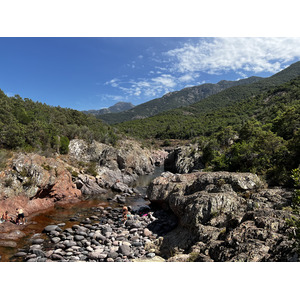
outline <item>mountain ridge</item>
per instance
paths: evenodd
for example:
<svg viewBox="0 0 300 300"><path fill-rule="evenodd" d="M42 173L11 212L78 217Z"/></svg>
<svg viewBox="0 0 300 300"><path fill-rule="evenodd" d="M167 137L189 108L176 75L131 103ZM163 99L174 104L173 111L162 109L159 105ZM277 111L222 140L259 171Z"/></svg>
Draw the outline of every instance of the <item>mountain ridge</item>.
<svg viewBox="0 0 300 300"><path fill-rule="evenodd" d="M131 120L147 118L168 110L192 104L216 93L233 86L237 86L251 83L259 81L264 78L254 76L236 81L232 81L222 80L215 84L211 83L206 83L196 86L191 87L187 87L181 90L168 93L159 98L156 98L136 106L128 111L119 113L102 115L97 117L109 124L113 124Z"/></svg>
<svg viewBox="0 0 300 300"><path fill-rule="evenodd" d="M99 115L112 113L116 113L126 111L136 106L129 102L120 101L115 104L107 108L103 108L98 110L87 110L81 111L86 114L91 114L96 116Z"/></svg>
<svg viewBox="0 0 300 300"><path fill-rule="evenodd" d="M214 124L219 117L224 113L224 110L229 110L233 105L237 106L243 102L247 102L251 103L255 96L262 94L294 79L300 77L300 61L269 77L254 83L237 87L231 87L219 93L206 98L189 106L166 111L157 115L141 120L136 120L124 122L115 126L125 133L141 138L170 139L188 139L203 135L208 136L213 133L216 128ZM246 113L241 105L240 110L236 108L236 111L231 113L231 120L240 116ZM210 118L213 115L216 119Z"/></svg>

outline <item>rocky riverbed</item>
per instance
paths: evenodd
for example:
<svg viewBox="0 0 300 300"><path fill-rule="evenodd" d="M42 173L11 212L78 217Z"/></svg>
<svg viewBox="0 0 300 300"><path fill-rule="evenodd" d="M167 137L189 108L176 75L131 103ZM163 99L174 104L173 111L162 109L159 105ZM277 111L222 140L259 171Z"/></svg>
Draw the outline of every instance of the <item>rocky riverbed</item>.
<svg viewBox="0 0 300 300"><path fill-rule="evenodd" d="M19 261L38 262L48 262L52 261L73 262L79 261L100 262L117 262L140 261L165 261L160 257L156 257L156 252L155 243L168 232L176 227L177 223L177 218L162 210L152 210L147 206L143 206L138 209L131 211L132 219L122 222L122 207L107 207L99 206L90 208L91 215L80 220L80 216L76 215L69 220L78 223L66 228L65 223L55 224L50 224L45 227L42 234L36 234L31 239L31 244L28 248L21 249L15 254L13 260Z"/></svg>

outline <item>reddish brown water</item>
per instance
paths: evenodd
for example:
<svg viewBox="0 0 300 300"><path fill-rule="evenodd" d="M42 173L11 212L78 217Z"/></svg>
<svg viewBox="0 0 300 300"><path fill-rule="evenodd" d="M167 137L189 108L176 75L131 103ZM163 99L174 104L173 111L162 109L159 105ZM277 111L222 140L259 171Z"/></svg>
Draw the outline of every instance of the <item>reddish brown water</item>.
<svg viewBox="0 0 300 300"><path fill-rule="evenodd" d="M46 236L42 232L45 227L50 224L54 224L65 223L66 225L62 227L62 229L70 227L79 222L70 221L71 218L77 215L82 219L91 216L93 213L92 207L103 206L103 207L112 206L118 206L118 204L114 202L112 203L106 200L109 197L113 197L115 193L109 193L104 195L100 195L94 198L90 198L79 203L66 205L59 205L59 203L54 207L29 216L27 219L27 224L24 228L16 225L16 229L20 230L25 233L24 237L15 241L17 243L17 247L13 248L0 246L0 254L2 262L17 261L21 260L13 257L21 248L28 248L31 243L31 240L35 238L41 237L46 239ZM163 168L161 167L156 169L154 173L149 175L141 176L135 184L133 185L142 192L142 189L148 185L152 179L158 176L163 172ZM126 205L137 206L144 205L150 203L139 197L129 197L126 201Z"/></svg>
<svg viewBox="0 0 300 300"><path fill-rule="evenodd" d="M102 206L106 207L111 204L105 199L109 196L107 194L104 196L98 196L98 197L82 201L75 204L56 205L55 207L48 209L32 215L27 218L27 224L25 227L16 225L16 229L20 230L26 235L21 239L14 241L18 244L16 248L6 247L0 247L1 261L18 261L12 257L21 249L25 247L30 245L30 240L33 238L37 238L45 235L41 233L45 227L50 224L56 224L63 223L67 224L61 228L63 229L69 227L79 222L71 221L68 220L76 215L81 219L85 217L91 216L92 212L91 208L93 207Z"/></svg>

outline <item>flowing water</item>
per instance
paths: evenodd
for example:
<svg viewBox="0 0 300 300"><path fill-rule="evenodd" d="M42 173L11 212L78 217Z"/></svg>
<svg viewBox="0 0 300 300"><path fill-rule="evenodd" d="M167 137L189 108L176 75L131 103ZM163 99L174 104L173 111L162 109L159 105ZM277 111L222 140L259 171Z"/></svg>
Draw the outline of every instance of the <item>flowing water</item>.
<svg viewBox="0 0 300 300"><path fill-rule="evenodd" d="M108 206L114 207L120 205L114 202L110 202L106 199L109 197L113 198L116 193L108 192L107 194L90 197L82 201L75 204L68 204L62 205L58 203L52 208L31 215L27 219L27 224L28 223L22 231L26 235L23 237L16 241L17 247L13 248L0 246L1 262L16 261L18 260L13 257L20 249L29 247L31 244L31 240L37 238L46 236L42 232L45 227L50 224L66 223L61 229L67 228L79 223L79 222L69 220L75 216L80 216L80 219L91 216L93 212L92 208L99 206L107 207ZM152 180L158 176L163 172L163 167L156 167L154 173L147 175L140 176L136 182L131 186L136 188L139 191L141 195L145 194L146 189ZM150 203L140 196L134 196L126 198L126 205L136 207L149 204ZM19 229L17 225L15 230Z"/></svg>

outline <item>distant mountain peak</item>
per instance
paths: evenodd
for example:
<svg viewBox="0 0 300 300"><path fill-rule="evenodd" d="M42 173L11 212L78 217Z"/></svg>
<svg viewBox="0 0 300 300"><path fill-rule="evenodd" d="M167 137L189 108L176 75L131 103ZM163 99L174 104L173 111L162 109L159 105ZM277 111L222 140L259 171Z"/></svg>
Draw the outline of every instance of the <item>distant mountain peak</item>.
<svg viewBox="0 0 300 300"><path fill-rule="evenodd" d="M112 113L116 113L126 111L135 107L131 102L128 102L120 101L115 104L107 108L103 108L98 110L92 110L82 111L87 114L100 115Z"/></svg>

